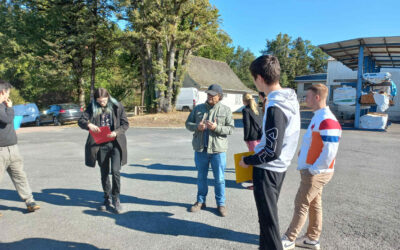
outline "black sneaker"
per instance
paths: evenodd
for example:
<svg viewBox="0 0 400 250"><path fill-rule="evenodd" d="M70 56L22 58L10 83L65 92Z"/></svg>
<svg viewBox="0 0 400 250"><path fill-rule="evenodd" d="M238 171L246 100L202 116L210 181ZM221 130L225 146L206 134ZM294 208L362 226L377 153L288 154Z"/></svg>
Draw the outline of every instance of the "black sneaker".
<svg viewBox="0 0 400 250"><path fill-rule="evenodd" d="M113 201L114 209L115 213L120 214L122 211L122 207L120 201L120 199L118 198L117 198L113 199Z"/></svg>
<svg viewBox="0 0 400 250"><path fill-rule="evenodd" d="M33 202L27 204L26 203L28 212L34 212L36 210L40 209L40 207L37 203Z"/></svg>
<svg viewBox="0 0 400 250"><path fill-rule="evenodd" d="M111 199L109 198L105 198L103 204L101 204L98 208L99 211L107 211L105 210L111 209Z"/></svg>

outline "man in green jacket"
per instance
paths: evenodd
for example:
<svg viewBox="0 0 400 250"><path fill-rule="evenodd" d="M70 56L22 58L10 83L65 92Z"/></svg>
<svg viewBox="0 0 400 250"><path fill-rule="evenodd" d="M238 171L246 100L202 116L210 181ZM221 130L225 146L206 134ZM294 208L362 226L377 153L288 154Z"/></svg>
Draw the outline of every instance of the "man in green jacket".
<svg viewBox="0 0 400 250"><path fill-rule="evenodd" d="M223 96L222 88L217 83L209 86L207 92L207 99L206 103L196 106L189 115L185 124L187 129L194 132L192 144L195 152L194 158L196 167L198 171L197 186L198 186L197 201L190 209L191 212L196 212L206 207L206 198L208 191L207 176L210 163L212 169L215 181L215 198L217 203L219 214L224 217L226 216L225 197L225 184L224 173L226 166L226 153L228 145L227 135L232 134L234 127L234 122L230 108L221 103Z"/></svg>

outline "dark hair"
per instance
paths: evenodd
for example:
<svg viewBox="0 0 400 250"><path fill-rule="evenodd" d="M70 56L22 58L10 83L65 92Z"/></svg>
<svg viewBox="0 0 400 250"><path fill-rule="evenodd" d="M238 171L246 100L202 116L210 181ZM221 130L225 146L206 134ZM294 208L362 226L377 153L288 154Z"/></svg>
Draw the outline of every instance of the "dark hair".
<svg viewBox="0 0 400 250"><path fill-rule="evenodd" d="M265 98L265 93L261 91L257 93L264 98Z"/></svg>
<svg viewBox="0 0 400 250"><path fill-rule="evenodd" d="M270 55L263 55L254 60L251 64L249 68L254 79L256 79L259 74L264 80L267 85L270 85L274 84L280 80L280 66L278 58L274 56Z"/></svg>
<svg viewBox="0 0 400 250"><path fill-rule="evenodd" d="M0 91L10 89L12 88L12 85L8 82L7 82L4 80L0 79Z"/></svg>
<svg viewBox="0 0 400 250"><path fill-rule="evenodd" d="M306 89L312 91L315 95L319 95L321 99L326 99L328 95L328 89L326 85L322 84L317 84L313 85Z"/></svg>
<svg viewBox="0 0 400 250"><path fill-rule="evenodd" d="M110 97L110 95L106 89L104 88L99 88L95 90L94 94L94 98L96 99L102 97Z"/></svg>

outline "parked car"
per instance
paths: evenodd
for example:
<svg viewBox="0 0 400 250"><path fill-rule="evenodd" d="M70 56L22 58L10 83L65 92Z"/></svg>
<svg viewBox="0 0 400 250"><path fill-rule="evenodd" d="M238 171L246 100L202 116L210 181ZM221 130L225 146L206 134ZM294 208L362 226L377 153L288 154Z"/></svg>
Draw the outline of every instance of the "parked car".
<svg viewBox="0 0 400 250"><path fill-rule="evenodd" d="M176 103L176 110L181 111L188 111L193 110L194 106L195 107L199 100L199 93L197 89L195 88L181 88Z"/></svg>
<svg viewBox="0 0 400 250"><path fill-rule="evenodd" d="M38 126L45 123L52 123L56 126L58 126L64 124L65 122L76 121L81 117L83 110L79 105L71 103L68 103L64 104L58 104L50 105L47 110L43 111L39 118L37 119L36 124Z"/></svg>
<svg viewBox="0 0 400 250"><path fill-rule="evenodd" d="M21 124L24 124L35 123L38 118L39 118L40 114L39 110L36 104L34 103L29 103L25 104L15 105L13 107L15 116L22 116Z"/></svg>

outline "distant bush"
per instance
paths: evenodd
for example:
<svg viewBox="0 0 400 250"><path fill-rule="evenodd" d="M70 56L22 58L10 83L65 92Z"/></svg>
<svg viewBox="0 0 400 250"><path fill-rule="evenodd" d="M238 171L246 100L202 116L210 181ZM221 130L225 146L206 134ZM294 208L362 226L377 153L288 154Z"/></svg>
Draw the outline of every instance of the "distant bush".
<svg viewBox="0 0 400 250"><path fill-rule="evenodd" d="M27 103L23 97L21 97L21 96L18 89L12 88L10 94L10 98L13 104L14 105L23 104Z"/></svg>

